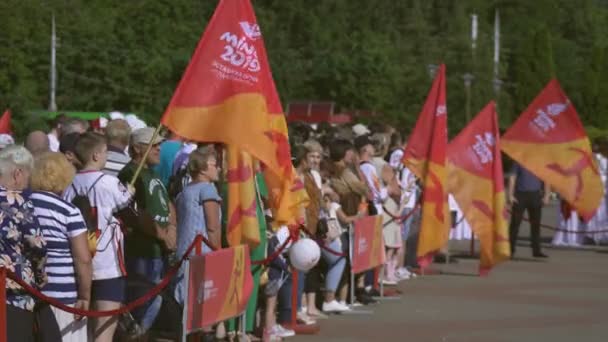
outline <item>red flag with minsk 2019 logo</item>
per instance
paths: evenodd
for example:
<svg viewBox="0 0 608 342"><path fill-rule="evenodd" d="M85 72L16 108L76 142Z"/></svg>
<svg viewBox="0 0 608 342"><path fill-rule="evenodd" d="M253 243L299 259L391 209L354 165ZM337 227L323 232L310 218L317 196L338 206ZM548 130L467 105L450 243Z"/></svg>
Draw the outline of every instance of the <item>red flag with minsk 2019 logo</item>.
<svg viewBox="0 0 608 342"><path fill-rule="evenodd" d="M504 188L504 181L500 149L500 143L498 123L495 104L492 100L450 143L448 147L448 190L454 197L468 222L479 239L481 244L480 259L480 275L485 275L496 264L509 258L510 252L507 217Z"/></svg>
<svg viewBox="0 0 608 342"><path fill-rule="evenodd" d="M426 267L432 260L433 254L445 246L448 240L449 232L449 223L446 184L447 118L445 65L442 64L433 82L431 89L407 144L403 159L405 165L422 181L423 187L421 215L421 224L417 251L420 267Z"/></svg>
<svg viewBox="0 0 608 342"><path fill-rule="evenodd" d="M276 189L269 189L274 197L283 197L288 196L294 174L291 159L285 120L268 61L261 31L249 0L221 0L218 5L160 122L182 137L197 141L221 142L247 152L264 164L266 170L271 173ZM280 199L270 203L281 203Z"/></svg>
<svg viewBox="0 0 608 342"><path fill-rule="evenodd" d="M553 78L503 136L501 140L501 149L520 164L539 178L550 185L552 189L559 193L564 200L574 207L580 216L585 220L591 219L599 206L604 193L599 171L593 156L590 143L575 108L560 86L557 80Z"/></svg>
<svg viewBox="0 0 608 342"><path fill-rule="evenodd" d="M253 288L253 281L250 268L249 249L247 245L240 246L218 250L204 255L190 257L188 262L187 287L187 294L184 311L184 319L185 329L187 333L199 330L230 318L237 316L245 310Z"/></svg>

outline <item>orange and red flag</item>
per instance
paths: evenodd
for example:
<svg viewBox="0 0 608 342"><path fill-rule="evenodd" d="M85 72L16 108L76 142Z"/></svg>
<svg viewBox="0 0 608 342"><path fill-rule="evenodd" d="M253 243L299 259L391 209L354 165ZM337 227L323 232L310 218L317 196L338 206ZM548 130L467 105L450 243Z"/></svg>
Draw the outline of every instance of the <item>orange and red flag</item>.
<svg viewBox="0 0 608 342"><path fill-rule="evenodd" d="M12 134L11 121L11 111L8 109L6 109L2 116L1 118L0 116L0 134Z"/></svg>
<svg viewBox="0 0 608 342"><path fill-rule="evenodd" d="M502 150L524 167L549 185L574 207L580 216L585 220L591 219L594 215L601 202L604 192L598 169L592 154L590 143L575 108L560 86L558 81L553 79L520 116L507 132L503 135L501 145Z"/></svg>
<svg viewBox="0 0 608 342"><path fill-rule="evenodd" d="M475 233L479 238L481 245L479 275L485 275L496 264L510 257L510 253L506 207L505 202L503 170L500 151L499 132L495 103L491 101L450 143L448 147L448 189L453 195Z"/></svg>
<svg viewBox="0 0 608 342"><path fill-rule="evenodd" d="M257 203L255 181L254 165L253 160L250 154L241 150L234 146L228 144L227 149L227 157L228 169L226 175L226 179L228 190L227 207L227 240L230 246L236 246L244 243L253 248L259 244L260 240L259 226L256 207Z"/></svg>
<svg viewBox="0 0 608 342"><path fill-rule="evenodd" d="M280 123L285 120L268 61L263 39L250 0L221 0L218 5L170 102L162 118L161 122L181 137L197 141L221 142L238 148L249 153L264 164L284 190L289 189L293 176L287 132Z"/></svg>
<svg viewBox="0 0 608 342"><path fill-rule="evenodd" d="M449 223L446 184L447 118L445 66L442 64L434 81L431 89L406 147L403 158L404 164L423 182L421 225L417 253L421 267L426 267L432 260L433 254L447 244L449 233Z"/></svg>

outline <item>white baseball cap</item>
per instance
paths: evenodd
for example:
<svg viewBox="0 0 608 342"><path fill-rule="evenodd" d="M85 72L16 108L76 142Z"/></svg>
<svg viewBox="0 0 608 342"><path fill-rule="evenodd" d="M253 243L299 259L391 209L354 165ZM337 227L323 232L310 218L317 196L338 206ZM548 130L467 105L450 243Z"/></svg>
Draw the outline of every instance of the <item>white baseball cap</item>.
<svg viewBox="0 0 608 342"><path fill-rule="evenodd" d="M372 133L371 132L365 125L361 124L357 124L352 127L353 134L357 137L365 135Z"/></svg>

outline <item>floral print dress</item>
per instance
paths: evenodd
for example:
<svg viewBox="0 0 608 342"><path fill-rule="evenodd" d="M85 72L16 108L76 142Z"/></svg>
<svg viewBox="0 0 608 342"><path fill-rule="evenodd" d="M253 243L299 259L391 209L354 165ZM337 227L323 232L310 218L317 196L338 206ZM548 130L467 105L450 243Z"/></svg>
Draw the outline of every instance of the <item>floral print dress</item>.
<svg viewBox="0 0 608 342"><path fill-rule="evenodd" d="M46 257L46 243L36 217L34 216L33 205L29 198L30 193L26 191L13 191L0 187L0 267L4 267L33 287L40 288L46 283L46 275L44 270ZM6 304L32 312L35 303L34 298L13 281L7 278L6 291Z"/></svg>

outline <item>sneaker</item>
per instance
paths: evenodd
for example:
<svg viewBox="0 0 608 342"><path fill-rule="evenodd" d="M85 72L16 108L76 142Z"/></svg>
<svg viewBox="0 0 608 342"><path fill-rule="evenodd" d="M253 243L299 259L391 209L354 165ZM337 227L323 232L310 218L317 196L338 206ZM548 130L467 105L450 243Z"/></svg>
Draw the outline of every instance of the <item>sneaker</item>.
<svg viewBox="0 0 608 342"><path fill-rule="evenodd" d="M345 309L342 311L351 311L351 308L347 305L344 303L344 304L340 302L337 303L341 306L343 307L341 308Z"/></svg>
<svg viewBox="0 0 608 342"><path fill-rule="evenodd" d="M405 275L410 275L411 273L407 268L403 267L400 268L396 270L396 274Z"/></svg>
<svg viewBox="0 0 608 342"><path fill-rule="evenodd" d="M270 330L267 335L271 337L280 337L278 338L296 336L296 334L294 330L284 328L279 324L275 324Z"/></svg>
<svg viewBox="0 0 608 342"><path fill-rule="evenodd" d="M315 320L307 315L306 313L298 312L297 315L297 320L302 322L305 325L311 325L316 324L316 320Z"/></svg>
<svg viewBox="0 0 608 342"><path fill-rule="evenodd" d="M399 270L395 272L395 275L398 281L405 280L409 279L410 277L409 271L408 273L407 270L403 271Z"/></svg>
<svg viewBox="0 0 608 342"><path fill-rule="evenodd" d="M397 285L397 281L392 279L384 279L380 281L384 284L382 285L390 285L392 286Z"/></svg>
<svg viewBox="0 0 608 342"><path fill-rule="evenodd" d="M330 302L324 302L322 306L323 313L324 312L328 312L326 313L332 312L336 313L337 312L343 312L348 310L348 307L345 307L335 300L334 300Z"/></svg>
<svg viewBox="0 0 608 342"><path fill-rule="evenodd" d="M277 329L277 335L280 337L284 338L288 337L292 337L296 335L295 331L290 329L286 328L279 324L278 324L272 327Z"/></svg>

